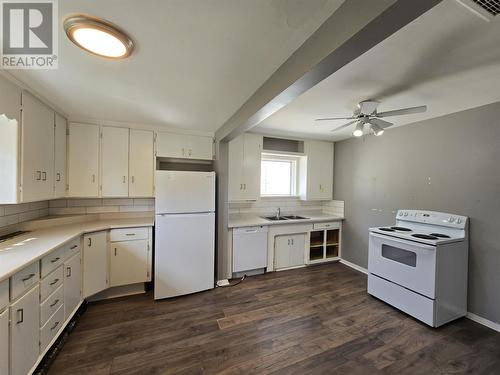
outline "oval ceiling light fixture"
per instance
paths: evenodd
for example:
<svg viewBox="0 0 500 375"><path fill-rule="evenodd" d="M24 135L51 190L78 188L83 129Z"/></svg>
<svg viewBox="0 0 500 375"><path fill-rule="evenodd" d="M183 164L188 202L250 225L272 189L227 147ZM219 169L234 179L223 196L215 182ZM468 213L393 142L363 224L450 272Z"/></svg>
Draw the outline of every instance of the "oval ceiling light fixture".
<svg viewBox="0 0 500 375"><path fill-rule="evenodd" d="M77 46L92 54L111 59L121 59L129 57L132 53L134 49L134 44L131 38L125 32L115 25L105 20L82 14L68 16L64 21L64 29L69 39Z"/></svg>

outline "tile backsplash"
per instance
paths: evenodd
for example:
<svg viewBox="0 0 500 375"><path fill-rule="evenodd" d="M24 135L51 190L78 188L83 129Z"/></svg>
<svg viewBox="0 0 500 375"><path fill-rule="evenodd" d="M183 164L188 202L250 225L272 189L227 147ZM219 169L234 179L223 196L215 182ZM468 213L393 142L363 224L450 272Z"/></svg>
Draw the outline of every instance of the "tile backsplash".
<svg viewBox="0 0 500 375"><path fill-rule="evenodd" d="M49 201L39 201L39 202L16 204L4 205L0 205L0 228L7 226L24 222L44 217L49 215Z"/></svg>
<svg viewBox="0 0 500 375"><path fill-rule="evenodd" d="M89 214L100 213L134 212L150 212L154 211L155 198L99 198L79 199L73 198L71 199L61 199L49 201L49 215L56 215Z"/></svg>
<svg viewBox="0 0 500 375"><path fill-rule="evenodd" d="M275 199L263 199L253 202L237 202L229 203L229 214L274 214L279 207L282 213L297 213L309 211L321 211L332 214L343 216L344 212L344 201L303 201L297 198L287 198L281 199L277 198Z"/></svg>

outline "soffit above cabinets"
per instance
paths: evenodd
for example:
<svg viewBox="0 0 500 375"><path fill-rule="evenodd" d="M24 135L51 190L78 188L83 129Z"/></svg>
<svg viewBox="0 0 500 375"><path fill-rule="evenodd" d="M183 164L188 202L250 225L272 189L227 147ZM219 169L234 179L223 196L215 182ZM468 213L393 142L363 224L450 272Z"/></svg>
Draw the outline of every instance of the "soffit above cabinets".
<svg viewBox="0 0 500 375"><path fill-rule="evenodd" d="M422 105L427 105L429 109L425 113L389 118L397 126L408 124L500 101L500 47L500 18L496 17L488 23L455 0L446 0L441 3L317 85L302 95L293 102L258 125L254 131L283 136L326 139L335 141L351 137L353 128L348 128L334 133L330 131L348 121L343 120L315 123L314 119L324 117L349 116L360 101L371 99L381 102L379 111Z"/></svg>
<svg viewBox="0 0 500 375"><path fill-rule="evenodd" d="M76 47L67 39L61 24L59 28L59 68L54 70L34 70L10 71L13 75L40 95L64 110L71 121L86 122L93 120L105 120L132 123L160 125L213 132L224 123L271 74L342 4L344 0L312 0L304 1L266 0L262 1L232 0L143 1L129 0L100 2L80 0L59 0L59 15L61 19L71 13L86 13L109 20L127 32L137 45L134 54L125 60L111 61L94 56Z"/></svg>

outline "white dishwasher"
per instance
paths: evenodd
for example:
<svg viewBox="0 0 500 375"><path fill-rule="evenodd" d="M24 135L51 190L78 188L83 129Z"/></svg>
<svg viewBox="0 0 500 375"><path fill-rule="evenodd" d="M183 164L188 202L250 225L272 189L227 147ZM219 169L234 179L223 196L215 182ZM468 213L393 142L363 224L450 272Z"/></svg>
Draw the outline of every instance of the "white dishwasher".
<svg viewBox="0 0 500 375"><path fill-rule="evenodd" d="M233 273L255 270L265 268L267 267L267 244L268 226L255 226L253 227L233 228L233 242L232 246L233 250Z"/></svg>

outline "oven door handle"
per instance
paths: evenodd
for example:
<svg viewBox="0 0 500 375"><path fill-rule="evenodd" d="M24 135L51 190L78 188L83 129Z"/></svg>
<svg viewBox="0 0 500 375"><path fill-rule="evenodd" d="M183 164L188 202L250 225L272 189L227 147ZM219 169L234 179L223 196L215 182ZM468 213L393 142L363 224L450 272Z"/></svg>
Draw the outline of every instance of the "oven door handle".
<svg viewBox="0 0 500 375"><path fill-rule="evenodd" d="M433 250L434 251L436 247L431 245L426 244L416 241L404 240L394 237L387 235L382 235L377 233L371 232L370 231L370 236L372 236L383 240L390 241L402 244L409 246L417 247L419 249Z"/></svg>

